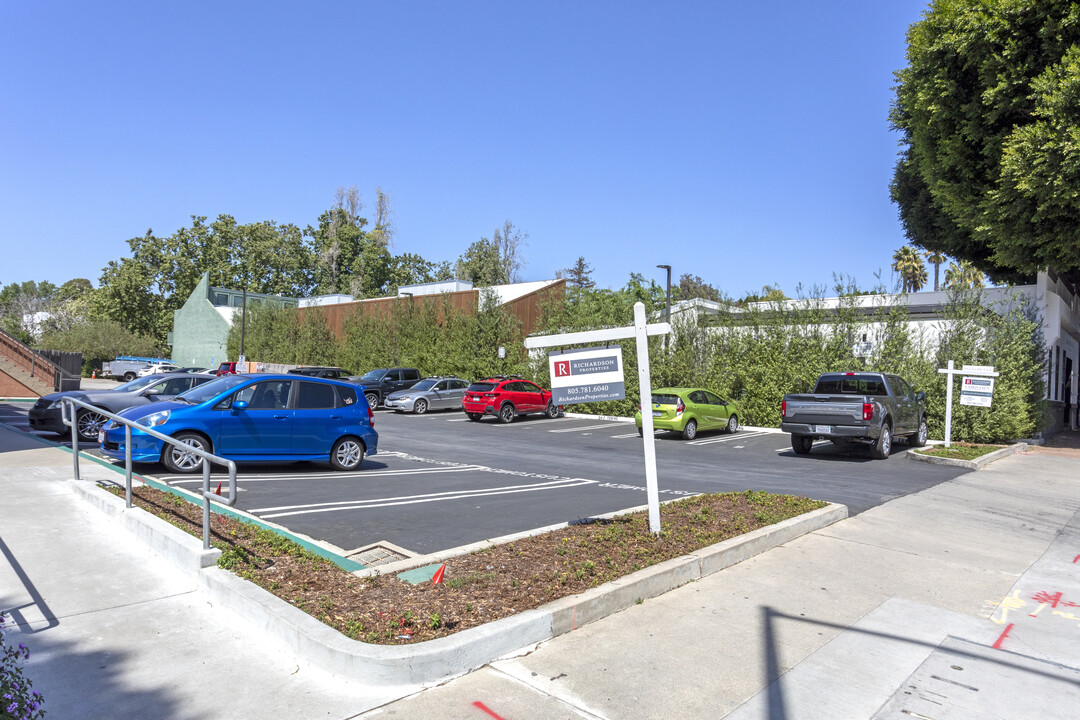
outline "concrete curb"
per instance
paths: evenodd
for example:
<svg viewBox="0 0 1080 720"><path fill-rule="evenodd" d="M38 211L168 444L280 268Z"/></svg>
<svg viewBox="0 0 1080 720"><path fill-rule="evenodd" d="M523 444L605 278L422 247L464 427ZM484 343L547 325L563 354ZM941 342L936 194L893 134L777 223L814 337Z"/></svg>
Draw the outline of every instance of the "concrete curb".
<svg viewBox="0 0 1080 720"><path fill-rule="evenodd" d="M590 516L576 521L564 522L476 542L424 555L409 557L390 563L370 567L351 573L358 577L365 577L375 575L393 575L427 565L445 562L455 557L470 554L538 535L566 528L583 520L603 520L637 512L648 512L648 505L641 505L612 512ZM680 501L694 496L690 495L662 501L661 505Z"/></svg>
<svg viewBox="0 0 1080 720"><path fill-rule="evenodd" d="M250 621L255 627L284 643L292 652L331 672L377 684L409 684L437 682L479 668L499 657L549 639L710 574L847 517L847 506L832 504L827 507L651 567L577 595L561 599L529 611L431 641L403 646L380 646L352 640L277 597L227 571L211 568L199 572L199 583L212 599Z"/></svg>
<svg viewBox="0 0 1080 720"><path fill-rule="evenodd" d="M908 459L920 462L966 468L974 470L978 470L995 461L1013 454L1024 451L1030 446L1027 442L1019 442L970 460L959 459L925 455L914 449L907 453Z"/></svg>
<svg viewBox="0 0 1080 720"><path fill-rule="evenodd" d="M98 487L94 480L67 480L76 495L110 517L181 570L194 576L201 590L212 599L284 644L289 650L325 670L373 684L414 684L438 682L477 669L500 657L547 640L617 612L643 600L652 598L848 517L847 507L835 504L653 566L579 594L554 601L538 608L438 639L410 645L392 646L373 645L352 639L252 583L216 566L220 550L203 551L201 540L138 507L127 508L124 500ZM526 537L538 531L534 530L510 537ZM492 540L477 545L492 546Z"/></svg>
<svg viewBox="0 0 1080 720"><path fill-rule="evenodd" d="M76 495L116 521L121 526L182 571L195 574L203 569L215 566L222 552L214 547L206 551L202 546L202 541L139 507L127 508L124 500L98 487L95 481L69 479L68 483Z"/></svg>

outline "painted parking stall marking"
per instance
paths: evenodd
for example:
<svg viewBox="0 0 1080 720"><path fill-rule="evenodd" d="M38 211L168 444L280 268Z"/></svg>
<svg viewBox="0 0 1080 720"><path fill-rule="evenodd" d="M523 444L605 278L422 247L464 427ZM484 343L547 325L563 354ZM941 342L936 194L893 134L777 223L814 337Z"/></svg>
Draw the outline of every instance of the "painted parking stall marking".
<svg viewBox="0 0 1080 720"><path fill-rule="evenodd" d="M250 511L265 519L348 510L365 510L395 506L475 498L529 492L572 488L579 486L597 484L597 481L580 478L566 478L566 479L530 484L505 486L483 490L467 490L373 499L262 508L255 508ZM483 470L491 471L490 467Z"/></svg>
<svg viewBox="0 0 1080 720"><path fill-rule="evenodd" d="M603 424L591 425L549 430L546 432L557 433L565 433L601 429L605 428L622 427L626 424L622 423L605 423Z"/></svg>
<svg viewBox="0 0 1080 720"><path fill-rule="evenodd" d="M750 432L748 433L741 433L734 435L727 435L720 437L706 438L687 442L687 444L693 446L698 446L736 441L746 440L752 438L773 434L765 432Z"/></svg>
<svg viewBox="0 0 1080 720"><path fill-rule="evenodd" d="M313 472L297 474L276 473L271 475L238 475L238 479L244 482L267 482L320 479L327 480L349 480L361 477L374 477L412 475L421 475L445 473L455 473L485 470L484 466L474 465L460 465L462 466L433 469L427 468L413 468L389 470L363 470L360 475L337 472ZM186 484L201 485L201 474L197 477L183 475L163 475L158 477L172 485L182 485ZM228 478L228 474L220 473L211 473L211 479Z"/></svg>

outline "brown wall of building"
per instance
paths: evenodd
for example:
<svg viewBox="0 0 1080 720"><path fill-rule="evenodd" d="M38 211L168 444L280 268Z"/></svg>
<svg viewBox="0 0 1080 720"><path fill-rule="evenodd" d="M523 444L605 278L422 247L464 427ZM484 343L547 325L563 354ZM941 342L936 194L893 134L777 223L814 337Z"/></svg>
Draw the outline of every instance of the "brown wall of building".
<svg viewBox="0 0 1080 720"><path fill-rule="evenodd" d="M565 296L565 279L559 281L512 301L508 305L509 311L521 320L524 334L529 335L537 330L541 316L541 310L544 303L553 298L561 298Z"/></svg>
<svg viewBox="0 0 1080 720"><path fill-rule="evenodd" d="M434 299L439 302L440 308L443 295L421 295L410 298L406 297L380 298L318 307L325 315L328 326L335 337L343 337L346 318L355 313L360 312L368 316L388 313L395 307L407 307L407 303L411 302L418 307L425 301ZM565 294L565 281L561 280L508 303L508 310L521 320L525 334L529 334L535 331L539 322L541 305L551 297L562 298ZM475 316L478 310L479 290L473 289L448 293L450 304L456 311ZM300 308L301 319L316 308Z"/></svg>

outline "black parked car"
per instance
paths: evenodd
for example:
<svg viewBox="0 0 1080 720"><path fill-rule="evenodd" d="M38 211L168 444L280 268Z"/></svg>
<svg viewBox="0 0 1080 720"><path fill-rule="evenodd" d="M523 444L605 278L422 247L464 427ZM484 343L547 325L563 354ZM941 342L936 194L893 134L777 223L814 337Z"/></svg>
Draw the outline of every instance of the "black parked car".
<svg viewBox="0 0 1080 720"><path fill-rule="evenodd" d="M305 366L291 369L287 373L315 377L348 380L353 374L339 367Z"/></svg>
<svg viewBox="0 0 1080 720"><path fill-rule="evenodd" d="M422 376L417 368L383 368L370 371L363 376L349 378L350 381L364 386L364 394L371 408L375 409L381 404L384 398L393 392L409 388L420 381Z"/></svg>
<svg viewBox="0 0 1080 720"><path fill-rule="evenodd" d="M70 428L63 424L61 402L64 397L74 398L113 413L126 409L169 399L196 386L216 378L210 374L180 373L173 372L143 376L111 389L68 391L50 394L39 399L29 411L29 423L32 430L47 431L64 435L70 433ZM98 431L107 419L104 415L78 407L76 423L79 439L95 443L98 439Z"/></svg>

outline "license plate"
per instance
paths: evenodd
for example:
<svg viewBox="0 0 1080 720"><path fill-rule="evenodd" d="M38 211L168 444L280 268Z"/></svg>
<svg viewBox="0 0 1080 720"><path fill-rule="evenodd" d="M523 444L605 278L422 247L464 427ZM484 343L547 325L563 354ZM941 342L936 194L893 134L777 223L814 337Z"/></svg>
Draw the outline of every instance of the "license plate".
<svg viewBox="0 0 1080 720"><path fill-rule="evenodd" d="M826 425L815 425L815 432L817 433L828 434L832 433L832 426Z"/></svg>
<svg viewBox="0 0 1080 720"><path fill-rule="evenodd" d="M653 411L652 414L653 417L661 417L663 413L661 412L663 411Z"/></svg>
<svg viewBox="0 0 1080 720"><path fill-rule="evenodd" d="M100 444L105 442L105 435L104 431L99 431L98 436L98 443Z"/></svg>

